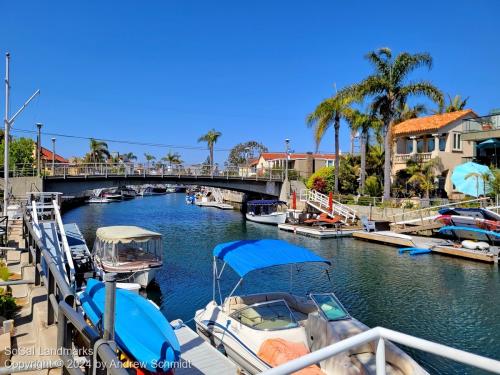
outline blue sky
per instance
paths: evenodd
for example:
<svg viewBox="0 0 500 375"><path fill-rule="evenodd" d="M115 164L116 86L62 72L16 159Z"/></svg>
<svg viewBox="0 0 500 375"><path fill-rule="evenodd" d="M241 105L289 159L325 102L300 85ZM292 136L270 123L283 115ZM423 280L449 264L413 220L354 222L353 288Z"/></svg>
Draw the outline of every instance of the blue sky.
<svg viewBox="0 0 500 375"><path fill-rule="evenodd" d="M496 1L319 1L215 1L158 1L1 1L0 6L0 27L1 75L4 75L3 53L11 52L12 112L38 87L43 93L14 124L17 129L34 129L36 121L44 123L44 131L93 137L196 147L203 147L195 141L209 129L215 128L223 133L217 146L216 161L224 162L229 148L241 141L252 140L262 141L271 151L283 150L284 138L289 138L295 151L314 150L312 132L305 127L304 118L320 101L333 93L335 84L339 87L358 81L371 72L370 67L363 57L369 51L386 45L395 51L430 52L435 60L431 73L420 69L414 77L429 79L446 93L470 96L470 106L480 115L500 106L500 33L498 29L500 2ZM65 156L80 155L87 151L88 141L57 137L57 150ZM153 148L109 142L110 151L131 152L141 156L147 150L161 158L169 148ZM175 149L188 164L205 160L206 150ZM319 149L333 152L333 135L330 131ZM341 142L342 150L349 149L349 132L343 128ZM3 86L0 99L4 100Z"/></svg>

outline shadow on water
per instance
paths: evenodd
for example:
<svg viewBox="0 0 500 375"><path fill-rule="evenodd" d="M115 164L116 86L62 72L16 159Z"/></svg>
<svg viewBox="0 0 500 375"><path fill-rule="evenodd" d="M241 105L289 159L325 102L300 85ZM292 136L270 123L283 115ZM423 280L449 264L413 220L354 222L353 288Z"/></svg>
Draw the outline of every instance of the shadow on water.
<svg viewBox="0 0 500 375"><path fill-rule="evenodd" d="M274 227L244 221L240 212L198 207L184 204L184 194L171 194L164 196L154 196L106 205L81 206L64 214L65 222L77 222L91 248L97 227L109 225L138 225L164 234L165 255L163 270L156 276L161 291L150 295L170 320L180 318L186 321L191 319L197 309L203 308L212 297L212 250L217 243L242 239L278 238L303 246L332 261L331 283L318 266L303 266L293 277L294 290L303 294L309 291L334 291L353 316L370 326L382 326L494 358L500 358L500 276L499 267L435 255L412 257L398 254L395 248L347 239L318 240L283 232ZM253 272L246 278L239 293L279 290L289 290L289 267ZM409 351L432 373L447 374L476 374L483 373L425 353ZM223 294L229 292L238 280L236 274L228 270L223 277Z"/></svg>

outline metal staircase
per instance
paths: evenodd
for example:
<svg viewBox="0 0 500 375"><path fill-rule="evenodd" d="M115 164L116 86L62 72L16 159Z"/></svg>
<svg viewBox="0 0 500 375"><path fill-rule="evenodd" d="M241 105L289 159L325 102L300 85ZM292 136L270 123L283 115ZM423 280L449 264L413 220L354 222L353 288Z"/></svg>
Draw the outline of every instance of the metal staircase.
<svg viewBox="0 0 500 375"><path fill-rule="evenodd" d="M330 216L331 217L340 216L345 224L350 224L354 223L357 219L357 215L356 211L349 207L339 202L334 200L332 201L331 210L330 209L329 200L328 196L319 192L315 190L303 189L300 193L300 200L306 203L312 207Z"/></svg>
<svg viewBox="0 0 500 375"><path fill-rule="evenodd" d="M208 187L207 190L209 193L210 191L214 199L217 203L224 203L224 200L222 192L220 188Z"/></svg>

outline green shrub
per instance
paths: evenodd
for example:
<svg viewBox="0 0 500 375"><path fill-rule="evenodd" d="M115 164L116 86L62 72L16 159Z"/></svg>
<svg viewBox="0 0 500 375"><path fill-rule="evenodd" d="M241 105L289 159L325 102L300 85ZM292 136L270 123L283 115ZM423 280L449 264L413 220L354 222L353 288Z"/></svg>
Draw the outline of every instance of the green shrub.
<svg viewBox="0 0 500 375"><path fill-rule="evenodd" d="M323 189L321 192L325 193L330 192L334 190L334 167L323 167L311 175L306 184L307 189L315 189L315 184L318 180L322 180L321 185L324 185Z"/></svg>
<svg viewBox="0 0 500 375"><path fill-rule="evenodd" d="M18 308L18 307L15 300L12 296L8 295L0 295L0 316L2 316L7 319L13 319Z"/></svg>
<svg viewBox="0 0 500 375"><path fill-rule="evenodd" d="M2 262L0 262L0 279L7 281L9 278L10 274L8 269L4 263Z"/></svg>
<svg viewBox="0 0 500 375"><path fill-rule="evenodd" d="M370 196L373 197L377 197L381 196L382 192L382 187L377 177L372 175L368 177L365 181L365 193Z"/></svg>

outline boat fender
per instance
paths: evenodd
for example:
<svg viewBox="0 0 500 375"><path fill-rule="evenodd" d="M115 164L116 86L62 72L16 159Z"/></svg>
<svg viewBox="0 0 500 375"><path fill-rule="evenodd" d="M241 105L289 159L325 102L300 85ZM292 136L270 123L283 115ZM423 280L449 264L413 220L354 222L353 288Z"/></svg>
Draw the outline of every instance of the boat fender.
<svg viewBox="0 0 500 375"><path fill-rule="evenodd" d="M461 243L464 248L472 250L486 250L489 248L489 244L485 242L481 242L469 240L465 240L461 242Z"/></svg>

